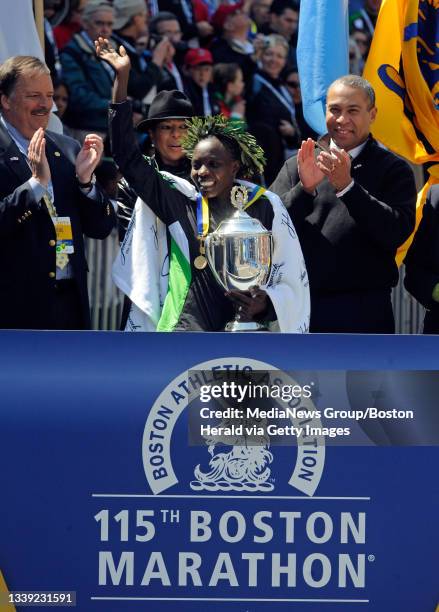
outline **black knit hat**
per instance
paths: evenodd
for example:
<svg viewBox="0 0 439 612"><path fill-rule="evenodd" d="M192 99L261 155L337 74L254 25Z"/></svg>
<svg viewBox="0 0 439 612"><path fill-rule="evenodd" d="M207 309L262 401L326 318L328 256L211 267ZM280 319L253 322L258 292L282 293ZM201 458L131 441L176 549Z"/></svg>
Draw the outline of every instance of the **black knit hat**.
<svg viewBox="0 0 439 612"><path fill-rule="evenodd" d="M156 122L168 119L186 119L194 116L194 112L192 104L185 94L178 90L165 90L158 93L153 100L150 106L147 119L140 122L137 126L137 131L144 132L153 127Z"/></svg>

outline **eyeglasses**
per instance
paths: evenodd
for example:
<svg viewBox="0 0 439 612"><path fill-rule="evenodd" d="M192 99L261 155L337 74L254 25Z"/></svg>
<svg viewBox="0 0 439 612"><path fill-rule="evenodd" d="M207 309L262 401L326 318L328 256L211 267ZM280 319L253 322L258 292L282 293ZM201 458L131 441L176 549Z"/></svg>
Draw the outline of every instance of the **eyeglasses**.
<svg viewBox="0 0 439 612"><path fill-rule="evenodd" d="M108 21L96 20L95 22L94 20L94 25L98 27L105 27L113 28L114 24L114 22L112 21Z"/></svg>

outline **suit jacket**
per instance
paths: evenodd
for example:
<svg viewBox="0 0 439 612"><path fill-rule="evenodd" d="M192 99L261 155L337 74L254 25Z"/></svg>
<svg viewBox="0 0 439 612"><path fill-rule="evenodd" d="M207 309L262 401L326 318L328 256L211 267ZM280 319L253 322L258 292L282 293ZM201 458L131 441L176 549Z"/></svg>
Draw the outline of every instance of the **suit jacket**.
<svg viewBox="0 0 439 612"><path fill-rule="evenodd" d="M270 189L279 195L287 207L299 237L309 276L311 296L311 332L362 333L394 333L394 320L391 302L391 287L396 285L399 277L395 257L397 248L405 241L413 230L415 221L416 188L412 171L406 162L381 147L371 136L359 154L352 162L351 173L355 184L344 195L337 197L334 187L325 178L317 187L315 195L306 194L299 180L296 158L288 159Z"/></svg>
<svg viewBox="0 0 439 612"><path fill-rule="evenodd" d="M16 328L53 329L50 313L55 296L56 251L55 247L56 235L54 226L45 205L36 201L33 191L27 182L32 175L27 161L7 132L0 123L0 328ZM94 238L105 238L110 232L115 223L113 206L98 187L98 198L94 200L85 196L79 188L75 173L75 160L80 148L79 143L68 137L46 131L46 152L51 172L57 215L70 217L72 226L74 249L74 254L70 255L70 261L79 290L83 320L86 328L90 328L90 319L86 280L87 266L84 251L83 233Z"/></svg>
<svg viewBox="0 0 439 612"><path fill-rule="evenodd" d="M309 275L311 293L324 294L345 293L372 290L389 289L398 283L398 271L395 261L396 249L407 239L414 228L416 199L417 195L413 173L405 161L379 146L373 138L369 138L364 148L352 162L351 173L355 184L346 194L338 198L332 185L325 179L317 187L315 197L304 191L299 180L296 157L287 160L270 189L279 195L288 209L299 236Z"/></svg>
<svg viewBox="0 0 439 612"><path fill-rule="evenodd" d="M430 188L424 207L422 219L411 246L404 262L406 266L405 287L427 310L424 322L424 333L439 333L439 303L432 299L432 293L435 285L439 283L439 185L435 185Z"/></svg>

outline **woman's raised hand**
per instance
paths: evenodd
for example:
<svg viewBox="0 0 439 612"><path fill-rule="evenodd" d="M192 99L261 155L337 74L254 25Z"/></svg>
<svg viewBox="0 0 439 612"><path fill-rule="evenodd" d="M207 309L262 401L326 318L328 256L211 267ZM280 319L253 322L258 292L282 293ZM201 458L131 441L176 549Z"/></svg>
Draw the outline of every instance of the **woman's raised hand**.
<svg viewBox="0 0 439 612"><path fill-rule="evenodd" d="M111 65L118 75L130 72L131 65L129 57L124 47L120 46L118 51L112 47L108 39L100 37L95 42L95 47L97 56Z"/></svg>

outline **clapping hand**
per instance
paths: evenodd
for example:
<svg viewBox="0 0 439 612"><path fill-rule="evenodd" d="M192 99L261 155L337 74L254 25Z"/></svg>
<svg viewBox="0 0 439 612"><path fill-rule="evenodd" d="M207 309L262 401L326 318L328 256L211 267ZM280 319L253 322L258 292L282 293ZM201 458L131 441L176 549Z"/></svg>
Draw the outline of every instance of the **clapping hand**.
<svg viewBox="0 0 439 612"><path fill-rule="evenodd" d="M320 182L324 179L325 175L317 163L315 156L315 143L310 137L306 141L302 141L302 144L298 152L298 168L299 178L306 192L313 193Z"/></svg>
<svg viewBox="0 0 439 612"><path fill-rule="evenodd" d="M37 129L29 143L28 152L28 158L32 173L32 176L36 179L45 187L47 187L51 179L51 174L50 169L46 155L45 148L46 142L44 129L42 128Z"/></svg>
<svg viewBox="0 0 439 612"><path fill-rule="evenodd" d="M93 173L101 158L103 151L103 142L101 137L95 134L88 134L85 139L84 143L76 159L75 168L77 177L81 183L88 183L91 179Z"/></svg>
<svg viewBox="0 0 439 612"><path fill-rule="evenodd" d="M348 153L344 150L333 149L329 152L321 152L317 158L317 164L319 168L338 192L346 188L352 182L351 171L351 159Z"/></svg>

